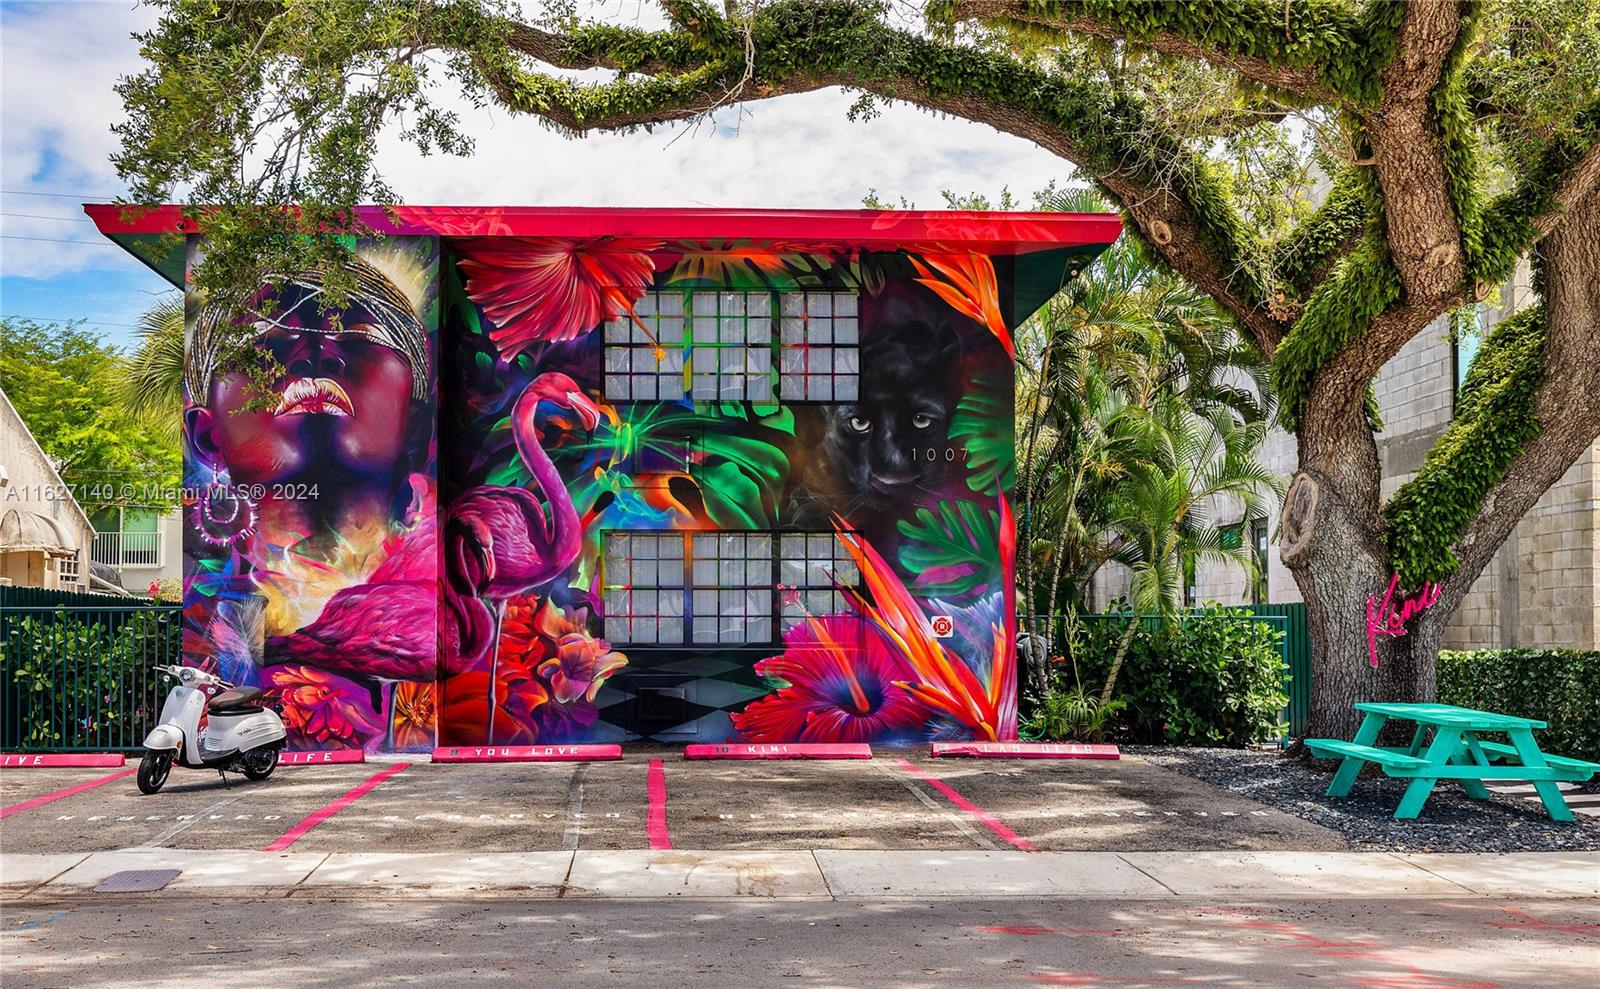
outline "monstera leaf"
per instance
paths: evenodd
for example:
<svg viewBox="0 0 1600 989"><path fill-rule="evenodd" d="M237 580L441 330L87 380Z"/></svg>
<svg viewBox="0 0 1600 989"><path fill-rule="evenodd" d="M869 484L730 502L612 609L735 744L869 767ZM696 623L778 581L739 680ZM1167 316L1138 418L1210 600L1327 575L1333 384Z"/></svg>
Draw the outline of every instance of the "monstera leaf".
<svg viewBox="0 0 1600 989"><path fill-rule="evenodd" d="M960 443L967 452L968 487L975 492L995 495L1013 485L1015 465L1014 412L1012 408L1012 388L999 369L985 368L975 374L952 417L949 429L949 439Z"/></svg>
<svg viewBox="0 0 1600 989"><path fill-rule="evenodd" d="M898 530L909 540L899 551L900 563L915 575L914 586L920 595L947 598L961 598L985 587L999 566L999 516L997 512L987 511L976 502L941 500L936 513L926 508L917 509L915 521L900 520Z"/></svg>

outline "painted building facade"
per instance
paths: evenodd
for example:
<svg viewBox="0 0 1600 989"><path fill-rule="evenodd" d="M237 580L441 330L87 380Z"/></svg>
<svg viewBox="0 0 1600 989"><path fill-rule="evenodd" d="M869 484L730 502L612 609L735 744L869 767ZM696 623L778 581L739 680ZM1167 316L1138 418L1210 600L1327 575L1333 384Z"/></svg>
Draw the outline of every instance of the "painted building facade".
<svg viewBox="0 0 1600 989"><path fill-rule="evenodd" d="M352 244L348 306L332 313L314 273L269 278L247 314L225 313L190 293L186 363L185 660L278 692L294 747L383 750L564 741L905 741L1016 737L1016 671L1012 559L1013 388L1011 331L1119 234L1116 217L1053 214L405 208L365 217L384 237ZM103 232L130 247L182 229L175 208L127 218L111 207L88 208ZM271 366L269 395L223 357L232 326L243 327ZM205 245L193 234L152 264L177 285Z"/></svg>

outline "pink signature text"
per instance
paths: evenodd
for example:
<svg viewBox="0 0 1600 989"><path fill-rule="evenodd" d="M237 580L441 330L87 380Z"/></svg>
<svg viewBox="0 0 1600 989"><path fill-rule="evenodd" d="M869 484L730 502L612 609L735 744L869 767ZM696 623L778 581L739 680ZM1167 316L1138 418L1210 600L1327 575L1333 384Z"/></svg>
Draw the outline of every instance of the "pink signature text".
<svg viewBox="0 0 1600 989"><path fill-rule="evenodd" d="M1400 576L1396 573L1392 576L1381 602L1369 595L1367 605L1366 621L1370 663L1373 668L1378 667L1377 636L1382 635L1397 636L1406 634L1405 623L1415 615L1436 603L1441 594L1439 585L1425 581L1417 594L1404 600L1396 606L1394 598Z"/></svg>

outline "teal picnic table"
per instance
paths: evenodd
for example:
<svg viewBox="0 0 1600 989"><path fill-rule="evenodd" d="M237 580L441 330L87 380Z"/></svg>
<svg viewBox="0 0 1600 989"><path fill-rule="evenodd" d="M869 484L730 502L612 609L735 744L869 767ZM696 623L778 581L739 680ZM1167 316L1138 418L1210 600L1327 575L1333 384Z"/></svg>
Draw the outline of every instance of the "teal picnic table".
<svg viewBox="0 0 1600 989"><path fill-rule="evenodd" d="M1471 798L1488 799L1484 781L1507 779L1531 782L1552 820L1572 821L1572 813L1556 783L1560 781L1583 782L1600 770L1600 764L1544 753L1539 749L1532 732L1547 727L1547 722L1442 704L1358 703L1353 706L1366 715L1353 740L1307 739L1306 746L1319 757L1343 759L1325 795L1332 797L1347 796L1364 763L1377 764L1387 776L1411 780L1394 815L1396 819L1416 819L1439 780L1457 780ZM1408 747L1377 747L1380 732L1391 719L1415 722L1416 728ZM1504 732L1511 744L1487 741L1479 735Z"/></svg>

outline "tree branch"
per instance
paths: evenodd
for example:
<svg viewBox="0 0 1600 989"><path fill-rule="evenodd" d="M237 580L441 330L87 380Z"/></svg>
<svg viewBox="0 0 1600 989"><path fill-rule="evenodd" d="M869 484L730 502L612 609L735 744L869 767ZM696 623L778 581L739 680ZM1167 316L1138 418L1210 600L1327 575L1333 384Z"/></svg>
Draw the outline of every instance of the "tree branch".
<svg viewBox="0 0 1600 989"><path fill-rule="evenodd" d="M1446 592L1465 593L1518 522L1600 436L1600 335L1600 284L1594 273L1600 270L1600 190L1573 209L1566 220L1539 243L1538 254L1544 270L1545 314L1548 327L1542 362L1545 372L1534 398L1533 410L1539 429L1488 492L1476 514L1453 547L1460 566L1446 584Z"/></svg>
<svg viewBox="0 0 1600 989"><path fill-rule="evenodd" d="M1391 258L1411 303L1434 302L1438 296L1461 285L1467 275L1467 262L1440 130L1432 96L1442 82L1463 27L1461 6L1454 0L1413 0L1407 4L1397 33L1395 56L1381 74L1382 96L1377 109L1368 115L1366 133L1372 149L1375 176L1383 195L1383 217Z"/></svg>
<svg viewBox="0 0 1600 989"><path fill-rule="evenodd" d="M584 85L506 64L480 66L486 81L508 109L537 115L569 132L628 129L655 122L694 118L727 100L730 93L761 99L831 87L851 88L979 122L1030 141L1082 167L1113 193L1165 261L1216 299L1242 323L1265 353L1271 354L1285 330L1261 305L1265 294L1244 262L1251 236L1201 158L1161 132L1144 111L1141 99L1100 80L1080 79L1022 64L1007 55L938 42L885 26L848 3L775 3L758 9L752 30L753 60L739 47L713 55L677 32L626 31L627 55L618 56L618 29L584 26L565 36L522 25L512 31L517 51L562 68L616 68L635 73L658 69L649 79L627 78L600 85Z"/></svg>
<svg viewBox="0 0 1600 989"><path fill-rule="evenodd" d="M1142 4L1077 2L1039 3L1032 0L956 0L938 15L953 21L976 21L990 27L1077 33L1104 40L1125 41L1166 55L1200 60L1229 69L1261 85L1334 106L1346 102L1327 82L1318 59L1309 47L1295 45L1297 36L1327 38L1335 32L1353 37L1360 27L1344 12L1330 5L1303 3L1288 5L1269 0L1230 4L1226 18L1193 9L1197 5L1176 3Z"/></svg>

